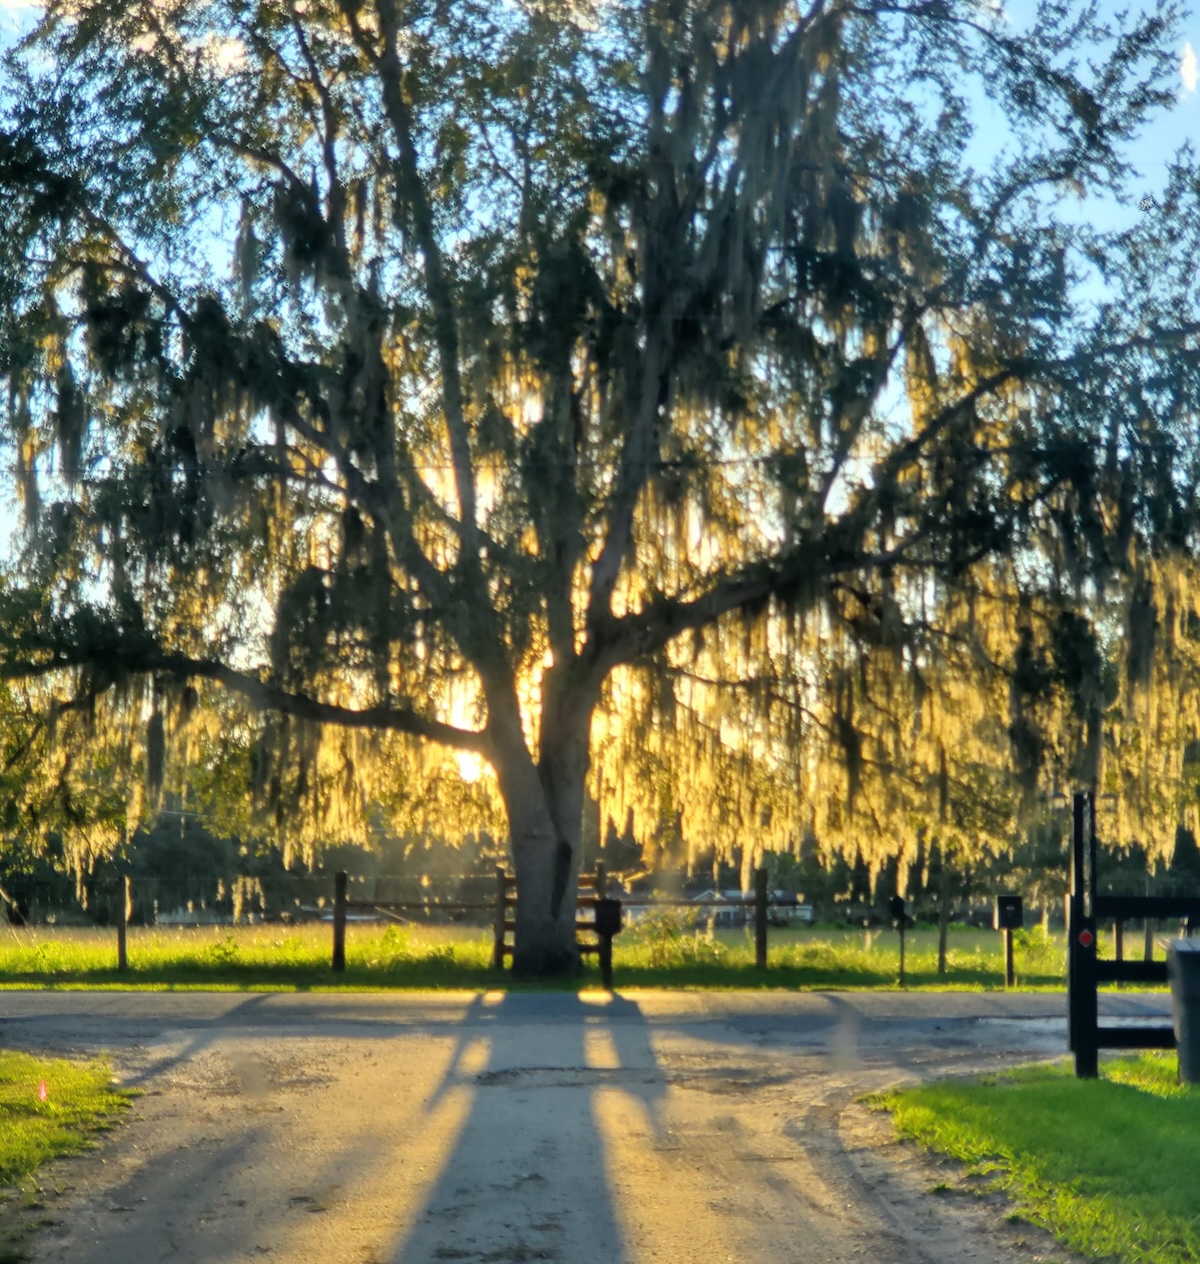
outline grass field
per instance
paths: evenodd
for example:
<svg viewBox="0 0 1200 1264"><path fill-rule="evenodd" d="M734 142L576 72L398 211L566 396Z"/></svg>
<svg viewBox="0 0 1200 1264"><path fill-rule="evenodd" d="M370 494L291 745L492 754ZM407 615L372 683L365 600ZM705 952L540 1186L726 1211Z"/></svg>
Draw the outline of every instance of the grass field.
<svg viewBox="0 0 1200 1264"><path fill-rule="evenodd" d="M1200 1088L1177 1086L1174 1053L1115 1059L1103 1063L1099 1081L1077 1081L1066 1066L1032 1068L972 1081L942 1082L871 1099L892 1112L899 1135L969 1165L968 1175L1005 1189L1015 1201L1014 1215L1044 1226L1072 1250L1129 1264L1194 1264L1200 1257L1200 1218L1197 1214L1197 1190L1200 1186ZM952 1187L938 1186L949 1197Z"/></svg>
<svg viewBox="0 0 1200 1264"><path fill-rule="evenodd" d="M44 1161L90 1148L94 1134L110 1126L127 1104L128 1096L113 1089L110 1083L111 1069L103 1060L83 1063L35 1058L21 1053L0 1050L0 1264L8 1264L23 1258L22 1244L29 1232L41 1222L44 1205L34 1175ZM46 1087L44 1099L39 1092L42 1084Z"/></svg>
<svg viewBox="0 0 1200 1264"><path fill-rule="evenodd" d="M330 971L331 927L327 924L128 929L128 971L117 972L115 930L44 927L0 930L0 987L86 987L278 989L371 988L491 988L508 978L491 970L491 937L486 930L464 926L422 927L352 923L347 932L347 969L342 976ZM624 932L615 942L614 970L619 986L842 988L895 987L898 975L898 936L893 930L771 929L766 973L756 971L750 933L740 930L700 933L670 917L659 917ZM909 931L906 958L906 980L908 987L985 989L1004 986L1000 935L961 927L952 932L947 975L936 975L936 930ZM1016 956L1019 986L1054 989L1063 985L1063 941L1035 930L1021 937ZM598 972L592 963L581 981L594 982Z"/></svg>

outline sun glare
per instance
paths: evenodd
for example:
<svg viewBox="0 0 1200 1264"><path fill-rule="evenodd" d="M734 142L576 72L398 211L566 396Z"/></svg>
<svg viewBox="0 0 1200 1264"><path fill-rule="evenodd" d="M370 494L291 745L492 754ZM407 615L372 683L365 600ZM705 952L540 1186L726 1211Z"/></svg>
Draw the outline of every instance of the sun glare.
<svg viewBox="0 0 1200 1264"><path fill-rule="evenodd" d="M482 758L473 751L455 751L455 757L460 775L465 782L474 783L480 780L484 774L486 766Z"/></svg>

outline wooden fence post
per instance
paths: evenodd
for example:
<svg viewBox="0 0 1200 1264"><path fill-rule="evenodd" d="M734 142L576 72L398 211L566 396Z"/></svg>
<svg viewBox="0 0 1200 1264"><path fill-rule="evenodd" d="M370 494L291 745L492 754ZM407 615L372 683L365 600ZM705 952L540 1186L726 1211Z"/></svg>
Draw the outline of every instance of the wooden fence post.
<svg viewBox="0 0 1200 1264"><path fill-rule="evenodd" d="M597 899L602 899L607 897L607 882L605 861L598 859L595 865L594 892Z"/></svg>
<svg viewBox="0 0 1200 1264"><path fill-rule="evenodd" d="M335 888L333 934L332 970L336 972L345 972L345 951L347 900L347 875L343 870L335 874Z"/></svg>
<svg viewBox="0 0 1200 1264"><path fill-rule="evenodd" d="M127 929L131 904L130 891L131 881L129 875L123 875L120 881L118 894L119 904L117 920L117 967L119 971L125 971L128 967L127 942Z"/></svg>
<svg viewBox="0 0 1200 1264"><path fill-rule="evenodd" d="M768 875L765 868L760 868L755 871L754 909L755 919L755 967L764 971L767 967L767 883Z"/></svg>
<svg viewBox="0 0 1200 1264"><path fill-rule="evenodd" d="M496 900L494 922L493 969L502 970L504 965L504 953L506 926L508 878L504 866L498 864L495 868L496 886Z"/></svg>

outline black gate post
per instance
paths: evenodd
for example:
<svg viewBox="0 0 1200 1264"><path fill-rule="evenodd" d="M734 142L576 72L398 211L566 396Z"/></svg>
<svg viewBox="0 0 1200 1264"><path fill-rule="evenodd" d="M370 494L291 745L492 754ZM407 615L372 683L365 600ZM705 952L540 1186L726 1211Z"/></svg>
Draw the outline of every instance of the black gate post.
<svg viewBox="0 0 1200 1264"><path fill-rule="evenodd" d="M1095 879L1096 853L1094 798L1089 792L1078 792L1074 795L1071 865L1070 914L1068 930L1068 1021L1069 1047L1075 1056L1075 1069L1077 1078L1096 1078L1098 1074L1098 1011L1096 987L1096 937L1092 903Z"/></svg>

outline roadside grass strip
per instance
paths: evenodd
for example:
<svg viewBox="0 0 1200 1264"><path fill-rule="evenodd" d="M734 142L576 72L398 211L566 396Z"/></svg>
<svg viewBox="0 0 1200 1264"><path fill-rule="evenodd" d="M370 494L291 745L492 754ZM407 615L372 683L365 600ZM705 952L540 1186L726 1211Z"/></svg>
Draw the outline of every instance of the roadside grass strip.
<svg viewBox="0 0 1200 1264"><path fill-rule="evenodd" d="M18 1052L0 1051L0 1184L15 1185L35 1171L45 1161L91 1148L94 1134L110 1127L128 1104L128 1095L111 1086L111 1069L105 1061L78 1062L42 1059ZM46 1087L44 1101L38 1092L43 1083Z"/></svg>
<svg viewBox="0 0 1200 1264"><path fill-rule="evenodd" d="M1093 1257L1107 1257L1130 1264L1194 1264L1200 1257L1200 1088L1178 1086L1173 1052L1103 1061L1099 1081L1078 1081L1066 1065L1030 1067L973 1080L947 1081L870 1097L869 1104L891 1111L899 1135L969 1166L968 1175L987 1177L989 1186L1005 1189L1025 1218L1046 1228L1070 1249Z"/></svg>
<svg viewBox="0 0 1200 1264"><path fill-rule="evenodd" d="M0 1051L0 1264L25 1258L21 1245L44 1209L36 1177L37 1169L48 1160L75 1154L94 1146L94 1135L111 1127L128 1104L129 1094L112 1087L110 1065L100 1060L84 1062L37 1058L21 1052Z"/></svg>

